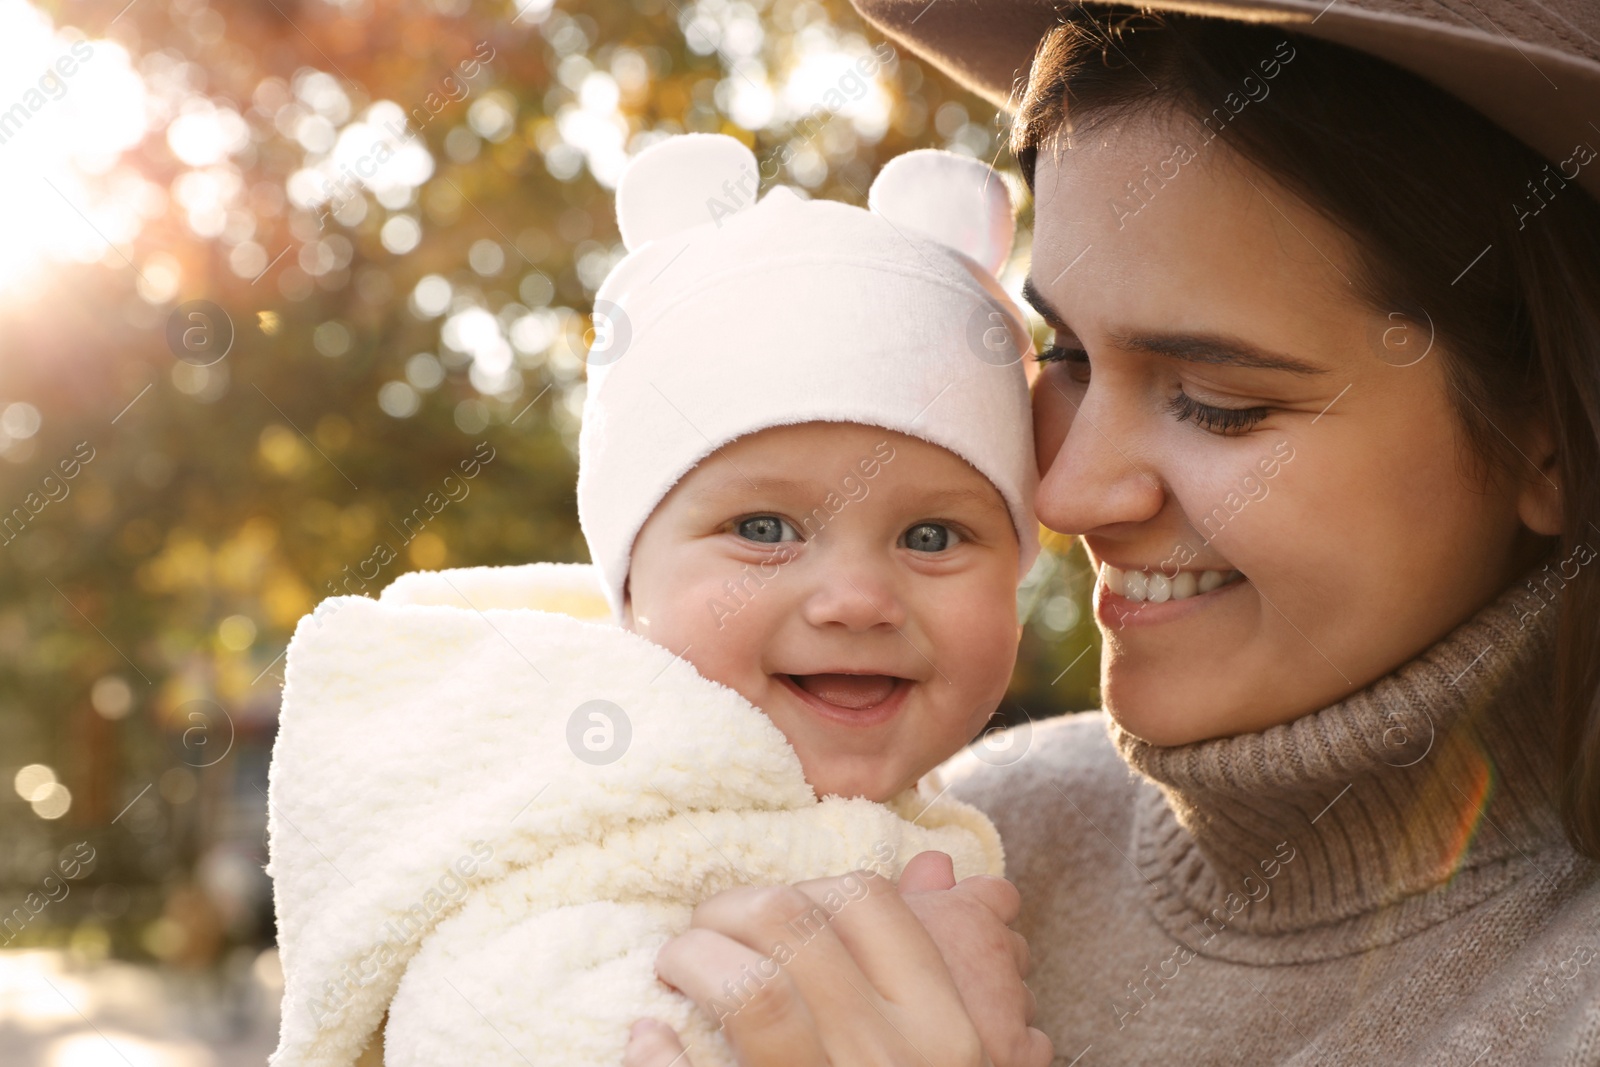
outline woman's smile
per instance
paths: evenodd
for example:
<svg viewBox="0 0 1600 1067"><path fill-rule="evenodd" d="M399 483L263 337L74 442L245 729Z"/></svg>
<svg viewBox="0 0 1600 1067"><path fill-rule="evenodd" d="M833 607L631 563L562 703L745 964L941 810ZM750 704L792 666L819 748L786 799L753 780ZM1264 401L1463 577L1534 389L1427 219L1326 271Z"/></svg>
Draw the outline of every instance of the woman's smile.
<svg viewBox="0 0 1600 1067"><path fill-rule="evenodd" d="M1117 632L1192 619L1203 615L1212 620L1207 627L1216 625L1209 609L1233 601L1233 595L1250 585L1240 571L1227 569L1183 570L1175 573L1154 569L1123 569L1101 562L1093 598L1095 617L1104 630Z"/></svg>
<svg viewBox="0 0 1600 1067"><path fill-rule="evenodd" d="M1209 593L1242 578L1242 573L1233 569L1188 569L1173 571L1157 568L1119 568L1102 561L1099 568L1099 586L1110 593L1133 602L1147 602L1153 604L1183 600Z"/></svg>

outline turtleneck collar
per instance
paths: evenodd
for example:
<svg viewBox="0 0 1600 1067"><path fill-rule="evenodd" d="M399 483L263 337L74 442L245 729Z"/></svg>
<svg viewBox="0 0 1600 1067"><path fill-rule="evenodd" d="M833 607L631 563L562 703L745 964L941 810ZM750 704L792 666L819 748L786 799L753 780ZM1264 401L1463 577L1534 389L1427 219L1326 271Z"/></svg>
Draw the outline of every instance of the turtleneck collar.
<svg viewBox="0 0 1600 1067"><path fill-rule="evenodd" d="M1329 958L1389 943L1469 907L1522 878L1561 880L1577 856L1566 845L1555 799L1553 665L1556 584L1552 567L1521 579L1432 647L1390 674L1334 705L1262 732L1172 747L1151 746L1111 724L1112 738L1126 761L1159 788L1146 791L1136 816L1132 859L1149 886L1154 915L1175 937L1199 953L1263 964Z"/></svg>

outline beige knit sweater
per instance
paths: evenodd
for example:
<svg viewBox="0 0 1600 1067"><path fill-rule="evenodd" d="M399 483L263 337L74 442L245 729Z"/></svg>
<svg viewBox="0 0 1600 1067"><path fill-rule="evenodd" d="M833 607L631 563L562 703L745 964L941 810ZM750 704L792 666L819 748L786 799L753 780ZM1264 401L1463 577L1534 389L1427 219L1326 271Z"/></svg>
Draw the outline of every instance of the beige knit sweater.
<svg viewBox="0 0 1600 1067"><path fill-rule="evenodd" d="M1101 714L1073 715L1032 725L1025 756L1001 768L964 754L940 772L955 794L989 812L1006 841L1009 873L1024 897L1020 927L1033 948L1039 1025L1054 1040L1060 1064L1098 1065L1331 1064L1600 1064L1600 867L1567 846L1552 797L1551 657L1554 611L1520 582L1415 660L1337 704L1265 732L1171 748L1155 747L1129 736Z"/></svg>

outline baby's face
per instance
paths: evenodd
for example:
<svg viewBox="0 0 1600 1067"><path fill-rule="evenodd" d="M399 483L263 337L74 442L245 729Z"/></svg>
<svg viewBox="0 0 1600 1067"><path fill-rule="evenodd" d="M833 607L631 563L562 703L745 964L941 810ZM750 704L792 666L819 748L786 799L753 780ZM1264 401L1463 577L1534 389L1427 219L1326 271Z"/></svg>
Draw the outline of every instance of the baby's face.
<svg viewBox="0 0 1600 1067"><path fill-rule="evenodd" d="M730 687L767 714L794 747L815 792L884 800L903 790L974 737L1000 702L1013 669L1020 633L1015 606L1019 545L1002 497L994 485L959 457L935 445L892 431L848 423L809 423L761 430L717 450L677 483L641 529L633 549L623 625L681 655L706 677Z"/></svg>

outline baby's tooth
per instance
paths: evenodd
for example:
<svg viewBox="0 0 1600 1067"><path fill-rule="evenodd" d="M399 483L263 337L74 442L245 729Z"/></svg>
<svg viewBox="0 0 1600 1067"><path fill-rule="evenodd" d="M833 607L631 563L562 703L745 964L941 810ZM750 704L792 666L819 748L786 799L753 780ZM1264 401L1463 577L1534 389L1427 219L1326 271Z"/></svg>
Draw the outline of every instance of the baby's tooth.
<svg viewBox="0 0 1600 1067"><path fill-rule="evenodd" d="M1162 603L1169 599L1171 592L1171 583L1165 574L1151 574L1147 580L1147 599L1154 603Z"/></svg>
<svg viewBox="0 0 1600 1067"><path fill-rule="evenodd" d="M1125 573L1124 583L1125 587L1123 595L1132 601L1145 601L1147 593L1147 576L1145 572L1138 570L1130 570Z"/></svg>
<svg viewBox="0 0 1600 1067"><path fill-rule="evenodd" d="M1226 572L1207 570L1201 574L1197 586L1200 593L1210 592L1224 584Z"/></svg>
<svg viewBox="0 0 1600 1067"><path fill-rule="evenodd" d="M1172 580L1172 599L1177 600L1185 599L1196 594L1197 590L1197 580L1194 572L1182 571Z"/></svg>
<svg viewBox="0 0 1600 1067"><path fill-rule="evenodd" d="M1124 595L1125 589L1124 572L1108 564L1102 564L1101 573L1102 580L1108 591L1120 595Z"/></svg>

